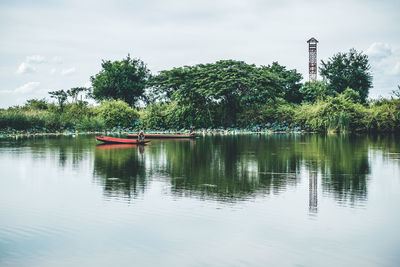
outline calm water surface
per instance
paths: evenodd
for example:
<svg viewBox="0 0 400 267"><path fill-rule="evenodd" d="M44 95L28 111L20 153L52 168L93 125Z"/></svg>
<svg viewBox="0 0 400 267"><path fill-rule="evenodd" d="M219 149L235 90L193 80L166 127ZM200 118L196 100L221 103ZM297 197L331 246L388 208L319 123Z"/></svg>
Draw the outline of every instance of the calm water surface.
<svg viewBox="0 0 400 267"><path fill-rule="evenodd" d="M93 136L24 138L0 141L0 266L268 266L400 266L400 138L392 136L244 135L240 136L207 136L192 140L155 140L146 146L116 145L97 145Z"/></svg>

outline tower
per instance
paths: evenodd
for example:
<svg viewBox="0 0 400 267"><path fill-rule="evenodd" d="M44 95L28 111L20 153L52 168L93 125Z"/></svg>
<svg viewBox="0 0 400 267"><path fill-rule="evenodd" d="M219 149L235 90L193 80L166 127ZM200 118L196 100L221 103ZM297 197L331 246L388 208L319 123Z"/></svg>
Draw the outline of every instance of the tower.
<svg viewBox="0 0 400 267"><path fill-rule="evenodd" d="M317 45L318 41L313 37L312 38L307 41L307 42L309 45L309 81L312 82L316 82L317 80Z"/></svg>

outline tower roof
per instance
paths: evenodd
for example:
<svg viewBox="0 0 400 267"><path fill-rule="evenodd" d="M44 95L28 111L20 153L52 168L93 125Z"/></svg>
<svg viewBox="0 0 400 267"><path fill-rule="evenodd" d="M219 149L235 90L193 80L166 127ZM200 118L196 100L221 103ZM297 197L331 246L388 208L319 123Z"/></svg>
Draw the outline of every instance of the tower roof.
<svg viewBox="0 0 400 267"><path fill-rule="evenodd" d="M318 43L318 41L313 37L306 42L308 43Z"/></svg>

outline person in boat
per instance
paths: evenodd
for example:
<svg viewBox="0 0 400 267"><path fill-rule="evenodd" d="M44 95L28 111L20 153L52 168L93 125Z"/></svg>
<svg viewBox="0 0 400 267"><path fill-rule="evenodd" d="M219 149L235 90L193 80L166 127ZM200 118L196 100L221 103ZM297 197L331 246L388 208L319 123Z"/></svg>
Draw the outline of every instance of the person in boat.
<svg viewBox="0 0 400 267"><path fill-rule="evenodd" d="M140 141L144 141L145 135L144 137L144 132L142 130L139 132L138 139Z"/></svg>
<svg viewBox="0 0 400 267"><path fill-rule="evenodd" d="M195 135L194 128L192 125L190 128L189 134L190 136L194 136Z"/></svg>

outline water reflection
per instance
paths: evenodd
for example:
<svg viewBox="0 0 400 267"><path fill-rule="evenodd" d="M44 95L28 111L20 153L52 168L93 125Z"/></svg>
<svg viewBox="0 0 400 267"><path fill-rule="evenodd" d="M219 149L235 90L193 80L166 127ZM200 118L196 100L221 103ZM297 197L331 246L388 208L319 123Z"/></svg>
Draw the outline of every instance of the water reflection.
<svg viewBox="0 0 400 267"><path fill-rule="evenodd" d="M95 146L96 142L91 136L63 136L28 138L1 142L1 146L15 150L11 157L25 157L18 150L33 154L36 161L56 160L60 168L78 169L87 158L93 162L93 176L104 188L105 196L115 196L134 197L145 191L148 183L155 179L159 179L167 183L175 196L192 196L206 199L213 198L222 201L239 201L259 195L276 195L286 191L290 187L296 187L301 181L302 177L307 177L309 186L309 211L318 212L318 190L342 204L358 205L367 200L369 176L371 172L370 156L380 156L385 161L389 160L396 164L400 164L400 139L394 135L379 136L319 135L245 135L241 136L208 136L194 140L153 140L149 146L121 145L109 145Z"/></svg>
<svg viewBox="0 0 400 267"><path fill-rule="evenodd" d="M310 171L309 172L309 212L313 214L317 213L318 211L318 175L316 172Z"/></svg>
<svg viewBox="0 0 400 267"><path fill-rule="evenodd" d="M147 184L146 173L143 155L145 146L141 145L116 144L118 145L98 145L95 147L94 158L94 177L100 181L104 188L105 195L110 196L118 196L135 197L140 193L144 192Z"/></svg>
<svg viewBox="0 0 400 267"><path fill-rule="evenodd" d="M302 151L305 163L310 170L317 173L321 173L322 179L322 188L323 192L333 196L338 201L341 203L360 201L366 201L367 197L367 188L368 176L370 173L370 166L368 156L368 139L355 136L334 135L332 136L310 136L307 144Z"/></svg>
<svg viewBox="0 0 400 267"><path fill-rule="evenodd" d="M144 191L149 180L158 178L167 181L176 196L189 196L207 199L214 198L220 201L240 201L259 195L279 194L289 187L296 187L301 181L302 171L309 180L309 210L313 213L318 212L318 177L321 177L321 186L323 194L332 196L340 203L366 202L368 177L370 170L368 155L369 139L351 136L285 135L255 136L247 135L245 136L210 136L193 140L154 140L148 147L127 145L96 146L94 161L94 175L102 181L106 195L122 195L130 197Z"/></svg>

